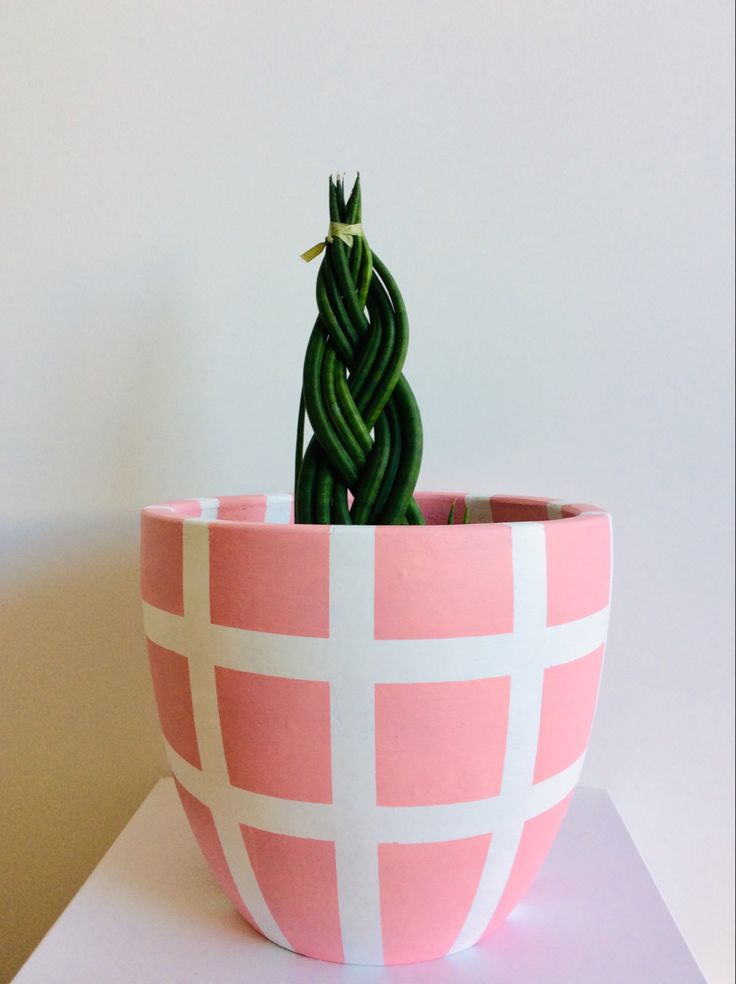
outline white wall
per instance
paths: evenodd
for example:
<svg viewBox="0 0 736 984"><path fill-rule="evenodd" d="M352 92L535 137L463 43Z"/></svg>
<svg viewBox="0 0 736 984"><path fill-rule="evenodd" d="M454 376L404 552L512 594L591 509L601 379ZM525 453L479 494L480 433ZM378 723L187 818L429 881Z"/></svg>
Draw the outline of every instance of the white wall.
<svg viewBox="0 0 736 984"><path fill-rule="evenodd" d="M362 170L367 234L400 281L414 329L406 371L423 409L426 447L421 487L546 494L599 503L613 511L617 537L615 605L600 712L585 780L609 788L710 981L731 980L732 540L731 309L731 6L719 0L521 2L216 2L114 0L5 2L0 9L0 284L4 622L2 744L11 798L2 844L9 844L6 974L28 951L164 768L138 621L135 549L139 506L170 498L289 488L301 359L313 318L315 269L297 257L325 233L327 176L332 170Z"/></svg>

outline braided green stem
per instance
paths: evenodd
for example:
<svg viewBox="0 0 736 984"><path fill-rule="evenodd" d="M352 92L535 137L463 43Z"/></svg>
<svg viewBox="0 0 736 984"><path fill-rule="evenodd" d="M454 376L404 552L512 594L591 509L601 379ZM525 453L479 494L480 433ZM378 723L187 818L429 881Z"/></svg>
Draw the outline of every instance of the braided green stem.
<svg viewBox="0 0 736 984"><path fill-rule="evenodd" d="M312 330L304 362L303 390L297 434L295 489L295 511L297 523L420 524L425 520L413 497L422 454L422 423L413 394L402 374L408 343L408 322L404 303L395 280L362 235L353 237L351 246L336 236L326 247L317 278L316 293L319 316ZM359 176L346 203L344 183L339 178L329 183L330 221L353 225L361 222L361 194ZM309 417L314 434L303 454L304 413Z"/></svg>

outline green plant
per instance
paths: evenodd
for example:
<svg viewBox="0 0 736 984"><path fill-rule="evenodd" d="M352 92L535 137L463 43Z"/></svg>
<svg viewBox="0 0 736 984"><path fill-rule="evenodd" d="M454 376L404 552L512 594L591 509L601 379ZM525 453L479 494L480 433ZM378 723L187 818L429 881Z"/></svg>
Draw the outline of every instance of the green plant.
<svg viewBox="0 0 736 984"><path fill-rule="evenodd" d="M316 283L318 314L306 351L297 433L295 472L295 519L297 523L340 524L424 524L424 517L413 497L422 457L422 424L416 400L402 372L408 345L408 322L404 303L394 278L369 245L362 230L359 174L346 202L343 178L329 181L330 228L325 241L302 255L307 261L324 251ZM314 433L304 451L305 415Z"/></svg>
<svg viewBox="0 0 736 984"><path fill-rule="evenodd" d="M454 499L450 508L447 520L447 525L453 525L457 499ZM466 526L469 522L469 509L466 503L463 511L462 524Z"/></svg>

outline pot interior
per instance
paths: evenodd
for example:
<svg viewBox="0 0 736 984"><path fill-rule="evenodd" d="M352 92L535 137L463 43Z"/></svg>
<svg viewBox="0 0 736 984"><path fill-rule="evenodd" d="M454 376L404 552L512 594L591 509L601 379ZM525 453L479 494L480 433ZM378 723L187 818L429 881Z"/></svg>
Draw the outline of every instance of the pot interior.
<svg viewBox="0 0 736 984"><path fill-rule="evenodd" d="M577 516L584 512L603 512L598 507L580 503L567 503L563 500L542 497L501 495L476 495L459 492L420 492L414 495L429 525L447 525L450 512L454 502L453 524L461 525L467 506L469 523L535 522L562 519ZM212 501L217 514L210 517L224 521L286 524L293 523L292 494L273 495L249 495L225 497ZM179 504L173 504L173 511L180 514Z"/></svg>

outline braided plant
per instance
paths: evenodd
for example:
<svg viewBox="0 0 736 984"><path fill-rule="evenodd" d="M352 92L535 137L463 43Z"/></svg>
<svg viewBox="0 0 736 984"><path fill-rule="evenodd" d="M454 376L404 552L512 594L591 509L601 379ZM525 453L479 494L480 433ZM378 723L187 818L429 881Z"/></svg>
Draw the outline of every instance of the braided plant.
<svg viewBox="0 0 736 984"><path fill-rule="evenodd" d="M393 276L369 246L362 231L359 175L346 202L343 179L329 180L330 227L327 239L302 255L307 261L324 251L316 283L318 315L306 349L298 424L295 470L295 519L296 523L335 524L424 524L424 517L413 496L422 456L422 424L414 396L402 372L408 345L408 323L404 303ZM305 414L314 434L304 451Z"/></svg>

